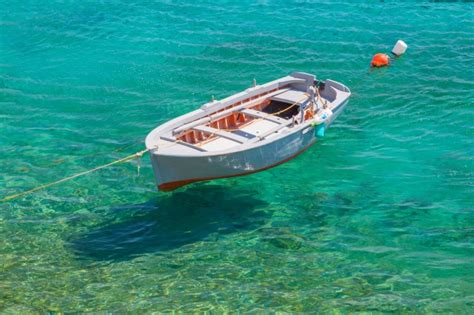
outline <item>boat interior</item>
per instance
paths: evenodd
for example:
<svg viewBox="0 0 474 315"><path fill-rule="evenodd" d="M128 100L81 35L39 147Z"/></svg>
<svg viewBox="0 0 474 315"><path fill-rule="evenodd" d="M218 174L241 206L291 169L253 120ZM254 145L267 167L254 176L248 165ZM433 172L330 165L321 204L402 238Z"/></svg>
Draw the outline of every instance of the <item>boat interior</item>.
<svg viewBox="0 0 474 315"><path fill-rule="evenodd" d="M315 114L313 106L305 106L310 101L307 93L291 87L283 86L242 100L203 117L177 127L166 135L160 135L160 140L167 142L172 141L181 145L185 151L214 151L225 150L246 143L251 143L276 136L294 125L313 118ZM324 85L318 92L317 102L321 103L319 107L331 108L331 103L336 97L336 93L324 91ZM303 104L305 114L301 115L300 110Z"/></svg>

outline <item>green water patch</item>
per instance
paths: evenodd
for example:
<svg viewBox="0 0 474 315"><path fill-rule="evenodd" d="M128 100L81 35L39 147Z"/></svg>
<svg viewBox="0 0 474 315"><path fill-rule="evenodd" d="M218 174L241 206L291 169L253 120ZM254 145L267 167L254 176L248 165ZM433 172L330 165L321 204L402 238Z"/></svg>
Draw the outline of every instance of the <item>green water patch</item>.
<svg viewBox="0 0 474 315"><path fill-rule="evenodd" d="M143 157L140 177L133 161L0 205L0 313L150 313L155 312L354 313L471 313L474 305L473 236L473 109L474 64L472 3L318 2L279 3L268 1L235 4L156 2L23 2L3 0L0 16L0 194L4 196L95 167L141 150L146 134L161 123L197 108L214 96L219 99L248 88L254 78L260 84L298 70L314 73L321 79L331 78L348 85L353 93L349 105L317 144L294 160L267 171L243 177L193 184L171 193L157 192L149 159ZM370 59L377 52L389 53L398 38L408 43L408 52L384 69L369 70Z"/></svg>

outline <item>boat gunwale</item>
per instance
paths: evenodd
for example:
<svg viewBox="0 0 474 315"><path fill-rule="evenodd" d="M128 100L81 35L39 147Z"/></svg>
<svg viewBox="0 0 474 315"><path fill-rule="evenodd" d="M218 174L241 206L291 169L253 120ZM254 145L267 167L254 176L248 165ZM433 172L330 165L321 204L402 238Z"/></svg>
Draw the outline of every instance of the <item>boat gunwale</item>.
<svg viewBox="0 0 474 315"><path fill-rule="evenodd" d="M200 157L211 157L244 151L263 146L270 144L276 141L279 141L288 136L294 133L300 132L306 128L311 126L312 121L306 121L305 123L298 125L299 127L294 129L290 129L292 132L285 132L278 135L274 137L268 138L264 138L263 140L251 143L237 145L233 148L224 150L216 151L199 151L191 153L181 154L162 152L158 152L152 149L150 153L157 156L165 156L170 157L174 156L179 157L179 156ZM338 108L349 100L345 99L337 108Z"/></svg>
<svg viewBox="0 0 474 315"><path fill-rule="evenodd" d="M257 147L266 145L273 142L281 140L283 138L295 133L302 131L313 123L311 119L307 120L300 124L298 124L290 129L286 129L286 132L279 132L276 136L268 138L269 135L258 141L249 143L245 142L237 145L233 148L216 151L204 151L188 152L181 154L177 152L160 152L160 145L156 148L152 142L158 142L153 137L159 136L160 130L164 132L169 128L187 116L203 113L204 109L200 108L177 117L153 129L147 136L145 140L146 146L150 151L151 154L158 156L184 156L209 157L244 151ZM339 107L345 103L347 103L351 95L350 89L345 85L337 81L329 80L332 82L341 87L340 91L348 94L336 104L332 109L337 111ZM270 85L280 81L286 77L270 82L264 85ZM226 100L231 100L233 96L234 96L243 92L239 92L226 98ZM176 140L176 144L179 144L180 140ZM211 113L219 112L218 109ZM168 147L170 148L174 146L173 145Z"/></svg>

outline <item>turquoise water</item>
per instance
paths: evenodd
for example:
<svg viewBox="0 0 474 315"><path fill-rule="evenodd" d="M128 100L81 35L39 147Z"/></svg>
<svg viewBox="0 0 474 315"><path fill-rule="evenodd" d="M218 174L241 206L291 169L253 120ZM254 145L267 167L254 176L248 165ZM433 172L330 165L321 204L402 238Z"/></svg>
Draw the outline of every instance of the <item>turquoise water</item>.
<svg viewBox="0 0 474 315"><path fill-rule="evenodd" d="M316 73L320 79L331 78L347 84L354 92L350 103L323 140L295 160L270 170L249 176L191 185L170 194L156 191L148 158L143 158L141 176L137 175L134 161L0 205L0 313L90 312L143 313L154 311L326 312L469 313L474 307L474 7L473 3L305 2L210 3L107 1L0 1L0 196L14 193L105 163L143 149L140 143L152 128L209 100L213 94L220 99L250 86L253 78L262 83L296 70ZM389 68L367 71L373 53L389 52L397 39L406 40L410 49Z"/></svg>

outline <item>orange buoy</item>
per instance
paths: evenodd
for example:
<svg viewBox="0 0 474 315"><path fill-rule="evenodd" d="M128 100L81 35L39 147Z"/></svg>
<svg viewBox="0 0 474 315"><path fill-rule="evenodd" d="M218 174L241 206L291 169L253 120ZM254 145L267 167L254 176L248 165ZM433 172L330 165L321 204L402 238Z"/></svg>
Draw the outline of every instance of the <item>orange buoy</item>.
<svg viewBox="0 0 474 315"><path fill-rule="evenodd" d="M386 54L380 53L376 53L378 54L375 54L371 62L371 66L374 67L381 67L389 65L390 59L388 55Z"/></svg>

